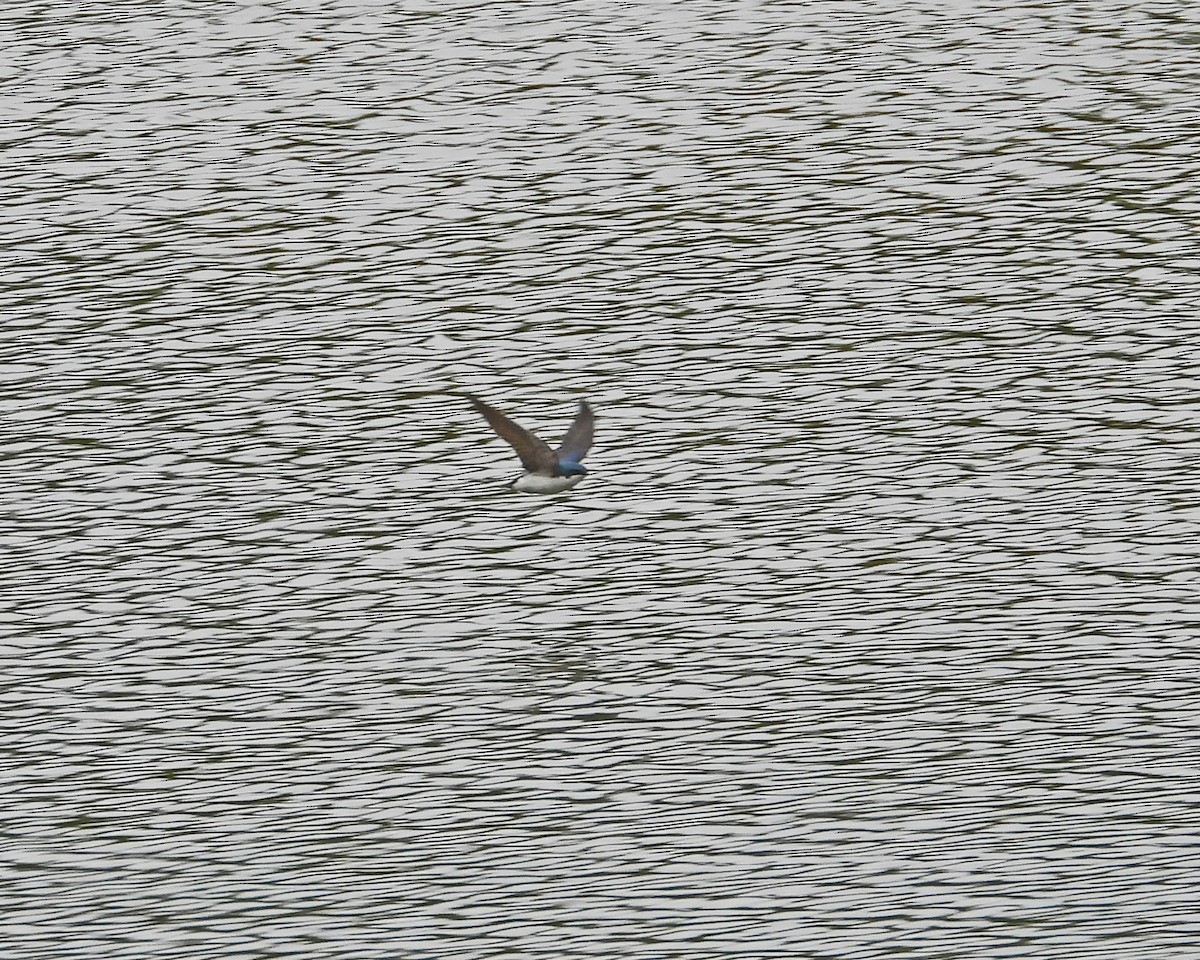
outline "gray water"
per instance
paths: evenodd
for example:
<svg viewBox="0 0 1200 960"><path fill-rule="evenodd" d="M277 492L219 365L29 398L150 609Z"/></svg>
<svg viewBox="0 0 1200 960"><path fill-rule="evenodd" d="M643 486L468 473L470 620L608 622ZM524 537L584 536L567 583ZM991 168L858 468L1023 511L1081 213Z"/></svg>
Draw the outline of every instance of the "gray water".
<svg viewBox="0 0 1200 960"><path fill-rule="evenodd" d="M497 2L221 4L18 3L5 8L1 390L0 957L27 958L862 958L1200 959L1197 472L1200 15L1189 4L1098 0L1080 3ZM536 499L509 491L518 462L462 398L476 392L556 443L584 397L599 416L590 476L568 495Z"/></svg>

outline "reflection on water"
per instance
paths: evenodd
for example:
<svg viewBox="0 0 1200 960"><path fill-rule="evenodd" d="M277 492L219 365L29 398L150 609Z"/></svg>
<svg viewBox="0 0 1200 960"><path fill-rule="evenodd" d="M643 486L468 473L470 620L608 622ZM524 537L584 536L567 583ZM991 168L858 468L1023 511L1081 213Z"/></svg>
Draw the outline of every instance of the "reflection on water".
<svg viewBox="0 0 1200 960"><path fill-rule="evenodd" d="M720 956L1162 958L1191 956L1196 635L1195 278L1190 33L1152 5L1005 5L953 14L886 3L852 16L842 4L711 3L608 6L476 5L446 1L404 11L344 4L291 12L262 7L80 10L68 22L36 5L16 9L6 243L3 542L11 573L3 602L8 827L0 925L14 957L574 957ZM590 476L567 497L523 498L506 490L518 463L457 394L475 391L548 436L582 397L599 415Z"/></svg>

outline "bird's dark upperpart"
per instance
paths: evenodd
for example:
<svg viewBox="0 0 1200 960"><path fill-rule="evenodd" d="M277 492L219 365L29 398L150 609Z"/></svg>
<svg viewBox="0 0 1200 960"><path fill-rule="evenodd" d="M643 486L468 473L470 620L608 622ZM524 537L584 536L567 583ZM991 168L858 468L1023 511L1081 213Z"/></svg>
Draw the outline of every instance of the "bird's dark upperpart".
<svg viewBox="0 0 1200 960"><path fill-rule="evenodd" d="M582 464L571 462L564 462L559 464L556 473L559 476L586 476L589 472Z"/></svg>

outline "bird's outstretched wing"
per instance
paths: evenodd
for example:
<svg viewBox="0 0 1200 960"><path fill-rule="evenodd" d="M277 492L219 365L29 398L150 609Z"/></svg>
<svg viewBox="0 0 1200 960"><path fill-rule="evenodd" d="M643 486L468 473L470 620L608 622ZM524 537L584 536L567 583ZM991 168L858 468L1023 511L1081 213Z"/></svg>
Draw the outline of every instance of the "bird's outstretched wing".
<svg viewBox="0 0 1200 960"><path fill-rule="evenodd" d="M510 419L500 411L476 398L467 396L473 406L487 421L494 431L516 451L526 472L552 476L557 465L557 458L549 446L539 438Z"/></svg>
<svg viewBox="0 0 1200 960"><path fill-rule="evenodd" d="M593 441L594 421L594 413L586 401L581 401L577 415L563 439L556 453L559 461L568 461L578 463L585 456Z"/></svg>

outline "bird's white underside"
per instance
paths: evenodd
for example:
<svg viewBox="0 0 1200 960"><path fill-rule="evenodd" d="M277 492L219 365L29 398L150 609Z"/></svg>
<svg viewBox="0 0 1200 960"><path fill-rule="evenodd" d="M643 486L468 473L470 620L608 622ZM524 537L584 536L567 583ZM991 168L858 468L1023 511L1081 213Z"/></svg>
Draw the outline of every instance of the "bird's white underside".
<svg viewBox="0 0 1200 960"><path fill-rule="evenodd" d="M582 476L549 476L525 473L513 483L513 488L519 492L525 493L548 494L560 492L571 488L581 480Z"/></svg>

